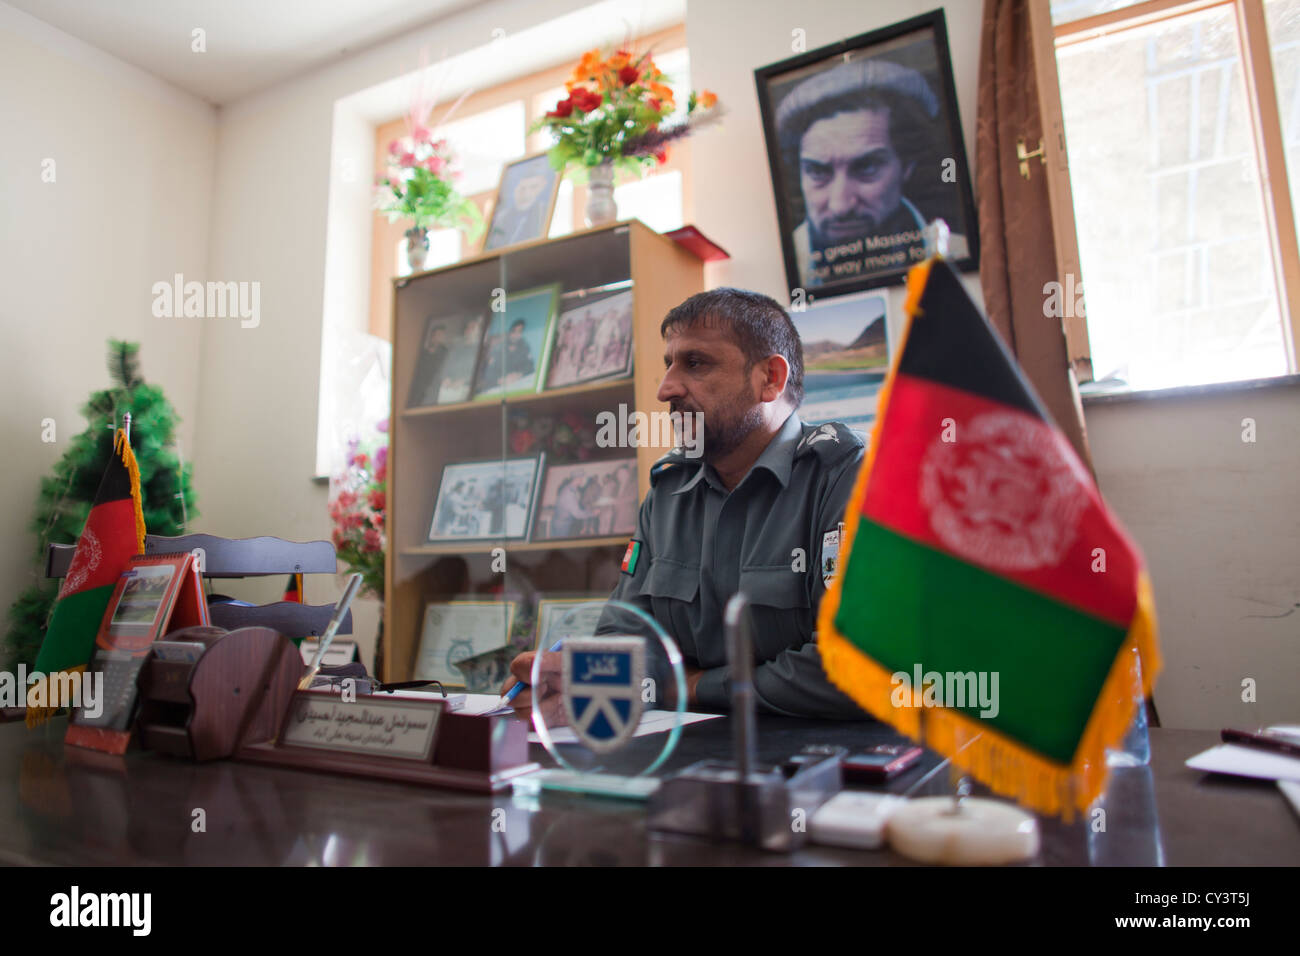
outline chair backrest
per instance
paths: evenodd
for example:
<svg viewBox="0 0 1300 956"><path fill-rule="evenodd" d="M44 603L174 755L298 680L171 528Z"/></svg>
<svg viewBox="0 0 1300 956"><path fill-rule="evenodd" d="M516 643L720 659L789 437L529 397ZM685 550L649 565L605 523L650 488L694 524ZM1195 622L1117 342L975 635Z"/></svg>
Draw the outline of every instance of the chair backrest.
<svg viewBox="0 0 1300 956"><path fill-rule="evenodd" d="M335 573L337 569L335 550L330 541L295 542L268 536L243 539L231 539L197 533L174 537L146 535L145 554L157 554L201 551L201 574L207 578L235 578L286 574ZM213 603L208 610L214 625L230 630L247 626L270 627L295 640L322 634L333 612L333 605L309 605L292 602L277 602L272 604L251 606L227 603ZM51 544L47 552L46 573L47 578L65 577L75 551L75 545ZM352 631L352 615L349 609L337 632L349 635Z"/></svg>

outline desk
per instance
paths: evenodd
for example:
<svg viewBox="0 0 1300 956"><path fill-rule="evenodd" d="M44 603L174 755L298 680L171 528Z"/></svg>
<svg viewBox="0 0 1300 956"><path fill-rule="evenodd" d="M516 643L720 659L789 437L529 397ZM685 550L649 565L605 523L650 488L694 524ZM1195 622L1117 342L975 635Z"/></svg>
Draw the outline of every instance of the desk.
<svg viewBox="0 0 1300 956"><path fill-rule="evenodd" d="M226 761L196 764L142 752L115 758L63 745L64 718L30 732L21 723L0 725L0 772L10 785L0 789L0 863L74 865L344 865L803 864L906 865L890 851L855 851L811 846L791 856L646 832L642 804L548 796L537 806L505 793L493 797ZM1152 729L1150 768L1118 770L1108 798L1107 832L1090 836L1087 826L1044 820L1040 864L1297 865L1300 861L1300 825L1272 783L1210 778L1185 768L1182 761L1216 742L1215 732ZM895 736L876 723L834 723L763 717L759 719L760 759L772 763L813 741L856 747ZM730 753L726 718L688 726L667 770ZM929 753L925 763L896 780L890 789L906 789L938 761ZM946 787L946 769L935 774L924 790ZM196 810L203 810L207 832L193 832ZM551 764L544 750L534 747L536 759Z"/></svg>

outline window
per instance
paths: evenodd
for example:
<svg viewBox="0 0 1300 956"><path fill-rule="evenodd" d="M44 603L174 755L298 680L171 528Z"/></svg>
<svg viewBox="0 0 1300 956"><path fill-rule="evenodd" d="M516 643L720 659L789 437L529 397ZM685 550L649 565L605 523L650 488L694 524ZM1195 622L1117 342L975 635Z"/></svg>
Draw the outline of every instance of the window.
<svg viewBox="0 0 1300 956"><path fill-rule="evenodd" d="M1147 0L1052 0L1058 68L1094 376L1146 389L1277 376L1294 369L1290 340L1300 289L1294 218L1282 152L1283 125L1273 104L1272 67L1262 29L1262 0ZM1267 5L1278 38L1273 47L1284 119L1298 110L1296 92L1300 55L1300 0L1278 0ZM1286 163L1300 150L1299 115L1286 126Z"/></svg>

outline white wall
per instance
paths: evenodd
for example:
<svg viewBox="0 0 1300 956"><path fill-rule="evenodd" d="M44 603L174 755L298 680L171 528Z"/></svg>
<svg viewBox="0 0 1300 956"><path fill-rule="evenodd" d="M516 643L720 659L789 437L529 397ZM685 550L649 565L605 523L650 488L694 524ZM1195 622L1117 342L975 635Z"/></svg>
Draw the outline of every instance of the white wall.
<svg viewBox="0 0 1300 956"><path fill-rule="evenodd" d="M202 279L206 270L216 127L216 114L207 104L0 3L0 301L0 446L5 449L0 517L0 611L4 614L18 592L29 584L36 541L26 530L35 508L40 481L87 423L78 410L92 391L109 386L105 360L108 337L139 341L144 378L161 385L183 419L179 431L184 449L194 449L198 425L200 319L156 319L151 313L153 283L174 276ZM54 418L57 442L41 442L41 420ZM54 159L55 182L42 182L43 161Z"/></svg>
<svg viewBox="0 0 1300 956"><path fill-rule="evenodd" d="M1292 384L1242 391L1089 405L1086 416L1101 489L1143 549L1151 571L1166 667L1154 697L1163 723L1168 726L1217 729L1226 726L1250 728L1271 722L1296 722L1300 715L1300 418L1300 386ZM1242 702L1243 679L1256 681L1256 703ZM1255 420L1255 442L1243 442L1243 419Z"/></svg>

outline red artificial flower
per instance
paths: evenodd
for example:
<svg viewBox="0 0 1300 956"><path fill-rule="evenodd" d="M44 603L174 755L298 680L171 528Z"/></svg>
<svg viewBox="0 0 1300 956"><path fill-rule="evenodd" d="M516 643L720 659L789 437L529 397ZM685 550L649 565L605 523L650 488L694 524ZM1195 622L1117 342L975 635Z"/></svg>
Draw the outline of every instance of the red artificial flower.
<svg viewBox="0 0 1300 956"><path fill-rule="evenodd" d="M367 455L364 453L359 453L355 455L353 463L356 467L364 469L367 465L369 460Z"/></svg>
<svg viewBox="0 0 1300 956"><path fill-rule="evenodd" d="M599 107L603 101L602 95L581 87L572 90L569 98L572 102L574 109L581 112L589 112Z"/></svg>
<svg viewBox="0 0 1300 956"><path fill-rule="evenodd" d="M658 163L665 163L668 157L668 151L667 146L655 151L654 155Z"/></svg>
<svg viewBox="0 0 1300 956"><path fill-rule="evenodd" d="M381 489L373 489L368 496L368 500L370 507L376 511L382 511L385 507L385 492Z"/></svg>
<svg viewBox="0 0 1300 956"><path fill-rule="evenodd" d="M345 490L340 492L337 498L337 504L340 509L347 509L352 507L357 501L357 494L349 490Z"/></svg>
<svg viewBox="0 0 1300 956"><path fill-rule="evenodd" d="M367 529L364 534L364 542L362 546L362 551L367 552L375 552L380 550L382 546L382 540L379 532L373 529Z"/></svg>
<svg viewBox="0 0 1300 956"><path fill-rule="evenodd" d="M386 462L378 464L374 473L375 482L382 484L386 481L387 471Z"/></svg>
<svg viewBox="0 0 1300 956"><path fill-rule="evenodd" d="M640 72L637 67L630 64L621 68L618 72L618 79L626 86L630 86L635 83L639 76Z"/></svg>
<svg viewBox="0 0 1300 956"><path fill-rule="evenodd" d="M656 97L651 96L647 102L648 107L653 111L658 112L661 110L661 101ZM655 128L652 124L651 129Z"/></svg>
<svg viewBox="0 0 1300 956"><path fill-rule="evenodd" d="M572 114L574 107L573 98L570 96L559 102L554 109L546 114L547 117L554 118L567 118Z"/></svg>

